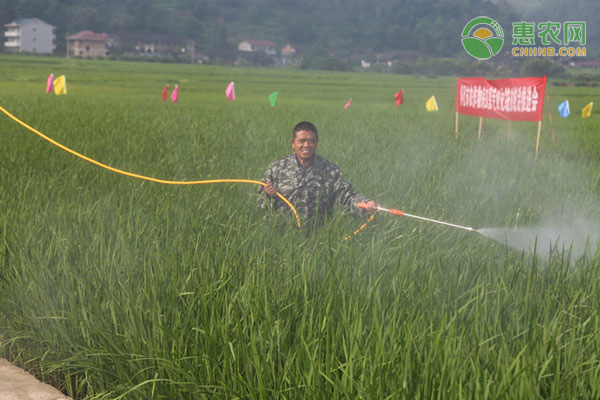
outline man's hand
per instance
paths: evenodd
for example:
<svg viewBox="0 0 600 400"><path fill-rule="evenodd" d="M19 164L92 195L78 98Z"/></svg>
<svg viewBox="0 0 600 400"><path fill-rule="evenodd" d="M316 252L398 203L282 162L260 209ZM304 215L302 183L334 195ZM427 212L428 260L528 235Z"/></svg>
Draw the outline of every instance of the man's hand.
<svg viewBox="0 0 600 400"><path fill-rule="evenodd" d="M277 191L276 187L270 182L268 181L267 180L266 185L264 188L265 192L269 197L273 197L276 195Z"/></svg>
<svg viewBox="0 0 600 400"><path fill-rule="evenodd" d="M365 205L360 208L362 208L369 212L376 211L379 206L380 208L380 205L376 202L372 200L362 204L364 204Z"/></svg>

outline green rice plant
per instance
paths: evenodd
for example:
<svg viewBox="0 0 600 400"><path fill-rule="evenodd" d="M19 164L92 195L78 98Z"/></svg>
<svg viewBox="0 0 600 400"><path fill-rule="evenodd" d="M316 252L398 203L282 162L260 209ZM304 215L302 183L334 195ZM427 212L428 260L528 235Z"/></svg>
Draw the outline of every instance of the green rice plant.
<svg viewBox="0 0 600 400"><path fill-rule="evenodd" d="M533 249L511 247L478 234L385 214L378 215L363 231L344 240L366 220L338 213L320 230L298 232L292 215L267 215L256 207L258 186L235 184L168 186L121 176L94 166L53 146L2 116L0 142L0 354L78 399L197 399L249 399L596 398L600 392L599 256L593 242L582 255L556 244L546 257L539 256L553 244L537 242ZM394 75L237 68L2 56L0 60L0 105L29 124L72 149L117 168L157 178L183 180L227 178L260 179L268 163L291 152L291 129L298 120L312 120L320 130L319 153L339 165L356 189L387 207L473 227L524 228L543 225L547 221L577 221L596 228L600 176L595 113L589 120L553 118L558 155L556 159L546 112L539 156L535 157L536 124L513 123L509 140L506 121L485 121L482 137L477 140L477 119L460 115L460 135L454 137L454 79L423 79ZM586 88L555 87L548 85L551 105L571 96L573 110L598 96ZM68 96L44 95L45 77L51 72L67 75ZM179 104L163 103L159 96L165 84L180 86ZM427 114L423 104L431 94L436 96L441 111ZM237 100L227 103L223 90L235 80ZM395 108L393 93L404 87L406 104ZM267 96L279 90L277 107L270 107ZM354 99L348 111L342 108L349 97Z"/></svg>

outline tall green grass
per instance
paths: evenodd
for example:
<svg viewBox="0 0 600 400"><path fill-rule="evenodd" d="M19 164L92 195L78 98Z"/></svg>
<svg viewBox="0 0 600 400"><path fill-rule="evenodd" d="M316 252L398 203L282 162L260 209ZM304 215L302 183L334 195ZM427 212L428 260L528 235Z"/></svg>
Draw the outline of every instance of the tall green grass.
<svg viewBox="0 0 600 400"><path fill-rule="evenodd" d="M474 233L381 214L359 235L343 240L365 220L337 213L332 222L313 234L296 231L293 217L272 215L268 219L256 208L257 186L235 184L186 187L163 186L114 174L68 155L4 117L0 118L0 353L76 398L101 399L248 398L252 399L597 398L600 394L599 254L591 252L579 258L559 250L546 259L510 249ZM117 168L164 179L260 178L268 163L290 152L291 127L301 119L312 120L320 130L319 153L339 165L358 191L387 206L472 227L508 227L537 225L552 215L579 216L596 224L600 178L597 118L553 119L559 157L555 161L549 121L546 113L539 157L534 159L536 124L512 124L510 142L505 122L485 120L482 140L477 140L477 119L460 116L460 136L455 140L453 103L455 83L452 79L422 80L404 76L128 63L42 58L0 57L0 104L29 124L71 148ZM568 96L573 111L598 96L586 89L548 87L552 105ZM50 72L67 75L68 96L44 95L45 79ZM180 85L180 104L161 103L160 92L166 83ZM227 103L223 90L232 79L236 83L237 101ZM435 93L441 112L427 114L423 103ZM392 94L404 87L406 104L396 109ZM278 104L271 109L267 95L278 89ZM350 96L354 100L348 111L342 108Z"/></svg>

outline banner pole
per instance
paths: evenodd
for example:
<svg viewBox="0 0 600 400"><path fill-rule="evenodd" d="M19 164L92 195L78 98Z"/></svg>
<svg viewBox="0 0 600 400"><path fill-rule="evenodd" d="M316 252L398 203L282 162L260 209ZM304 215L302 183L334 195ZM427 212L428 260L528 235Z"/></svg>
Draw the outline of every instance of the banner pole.
<svg viewBox="0 0 600 400"><path fill-rule="evenodd" d="M537 140L536 143L536 152L535 157L537 160L539 146L540 136L542 121L540 120L538 124Z"/></svg>
<svg viewBox="0 0 600 400"><path fill-rule="evenodd" d="M457 112L456 111L455 127L455 139L459 138L458 137L458 117L459 113Z"/></svg>
<svg viewBox="0 0 600 400"><path fill-rule="evenodd" d="M459 106L460 102L459 98L460 88L460 79L457 75L456 82L456 108L455 129L455 139L459 138L458 137L458 122Z"/></svg>
<svg viewBox="0 0 600 400"><path fill-rule="evenodd" d="M448 112L445 120L449 122L449 115L451 112L453 106L454 100L452 100L452 102L448 110Z"/></svg>
<svg viewBox="0 0 600 400"><path fill-rule="evenodd" d="M511 141L510 140L511 132L511 120L508 120L508 129L507 142Z"/></svg>
<svg viewBox="0 0 600 400"><path fill-rule="evenodd" d="M483 117L480 116L479 122L478 137L478 141L480 138L482 129L482 125Z"/></svg>

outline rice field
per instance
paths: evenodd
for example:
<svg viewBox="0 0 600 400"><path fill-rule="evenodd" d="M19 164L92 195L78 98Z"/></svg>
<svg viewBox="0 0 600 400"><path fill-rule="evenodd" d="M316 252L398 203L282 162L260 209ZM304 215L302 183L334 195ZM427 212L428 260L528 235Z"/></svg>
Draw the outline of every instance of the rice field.
<svg viewBox="0 0 600 400"><path fill-rule="evenodd" d="M314 233L298 232L292 215L272 215L267 220L256 206L258 186L249 184L163 185L112 173L61 150L0 114L0 354L76 399L485 399L600 398L600 256L596 239L600 229L600 141L597 112L581 120L580 109L591 100L600 105L597 89L547 85L553 125L545 108L539 156L535 157L536 123L512 123L509 133L506 121L485 120L479 141L477 118L459 116L459 136L455 137L455 78L426 79L399 75L240 68L0 56L0 106L61 144L103 163L128 172L168 180L241 179L259 180L269 163L291 152L291 130L298 121L311 120L319 130L319 154L338 165L357 191L387 207L475 228L485 228L488 236L381 213L358 234L351 234L367 220L337 212L332 222ZM44 94L47 75L67 75L67 96ZM161 90L179 85L179 102L162 102ZM559 119L555 106L569 98L572 116ZM229 81L235 81L236 101L227 102L224 91ZM427 113L424 101L435 94L440 112ZM403 88L405 104L396 108L393 94ZM276 107L270 107L268 95L279 92ZM490 234L502 230L501 240Z"/></svg>

